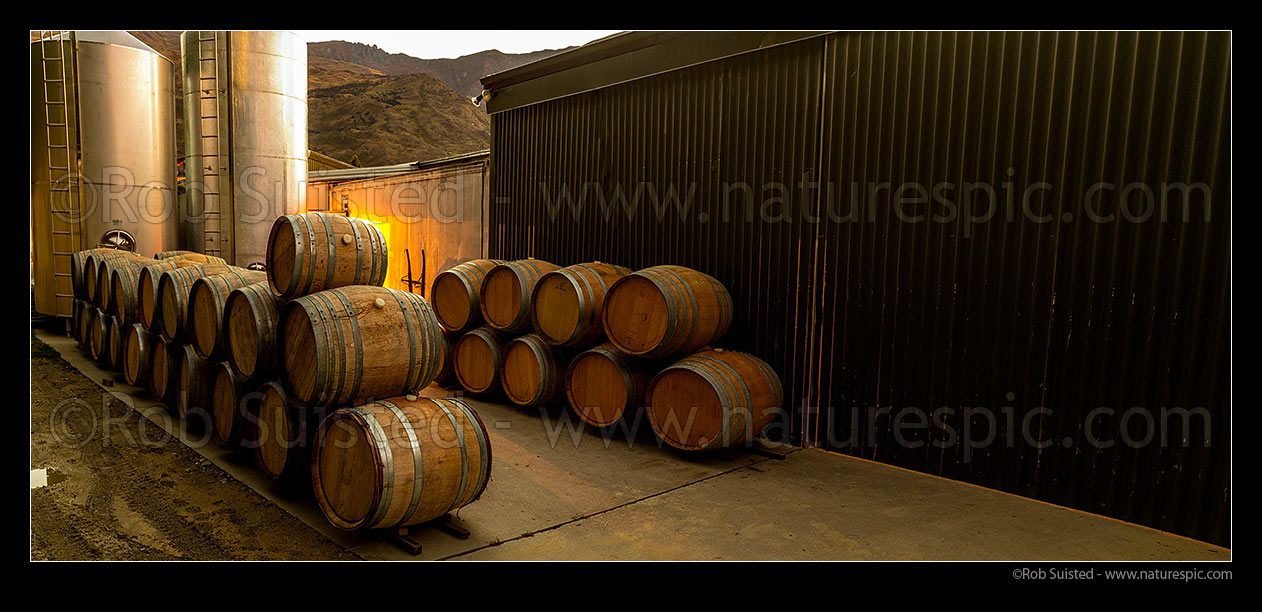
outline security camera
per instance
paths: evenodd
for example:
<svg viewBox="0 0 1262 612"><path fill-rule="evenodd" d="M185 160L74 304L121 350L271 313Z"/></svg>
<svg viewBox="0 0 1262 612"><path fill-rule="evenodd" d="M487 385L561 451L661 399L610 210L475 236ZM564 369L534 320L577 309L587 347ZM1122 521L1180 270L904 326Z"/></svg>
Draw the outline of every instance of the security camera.
<svg viewBox="0 0 1262 612"><path fill-rule="evenodd" d="M481 93L471 98L471 102L476 106L481 106L482 101L489 101L492 97L492 92L488 89L483 89Z"/></svg>

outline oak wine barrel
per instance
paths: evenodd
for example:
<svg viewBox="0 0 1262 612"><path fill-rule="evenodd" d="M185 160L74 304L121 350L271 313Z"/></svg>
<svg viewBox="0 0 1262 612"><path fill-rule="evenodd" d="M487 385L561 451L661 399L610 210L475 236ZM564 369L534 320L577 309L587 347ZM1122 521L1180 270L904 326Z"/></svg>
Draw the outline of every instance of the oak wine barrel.
<svg viewBox="0 0 1262 612"><path fill-rule="evenodd" d="M207 384L205 383L207 371L205 360L199 357L190 345L185 344L179 348L180 354L176 400L176 410L180 418L192 421L199 425L208 425L210 421L210 411L207 399Z"/></svg>
<svg viewBox="0 0 1262 612"><path fill-rule="evenodd" d="M256 384L272 379L279 371L279 357L277 331L281 303L268 285L256 284L234 289L227 298L224 309L226 336L226 355L235 373L245 382Z"/></svg>
<svg viewBox="0 0 1262 612"><path fill-rule="evenodd" d="M131 265L112 265L108 278L101 279L101 283L108 283L103 287L108 293L109 313L118 316L123 323L129 325L140 321L139 286L141 271L149 266L176 266L176 260L166 262L138 260L119 260L127 262Z"/></svg>
<svg viewBox="0 0 1262 612"><path fill-rule="evenodd" d="M388 397L414 392L429 385L437 375L443 363L441 329L428 302L421 295L377 286L347 286L301 297L286 303L280 313L278 332L282 362L282 378L294 404L304 406L348 406L373 397Z"/></svg>
<svg viewBox="0 0 1262 612"><path fill-rule="evenodd" d="M85 322L88 305L86 301L81 299L76 298L73 302L71 325L72 336L76 342L77 346L81 348L86 347L85 336L86 323Z"/></svg>
<svg viewBox="0 0 1262 612"><path fill-rule="evenodd" d="M90 353L91 320L94 307L85 301L85 305L78 321L78 330L77 334L78 344L84 351Z"/></svg>
<svg viewBox="0 0 1262 612"><path fill-rule="evenodd" d="M144 257L130 251L113 249L95 250L86 256L83 263L83 280L84 298L95 306L101 306L101 298L98 294L100 272L102 264L106 261L117 258L140 258Z"/></svg>
<svg viewBox="0 0 1262 612"><path fill-rule="evenodd" d="M681 266L666 265L643 269L620 279L613 284L606 296L602 315L604 329L609 340L624 353L651 358L662 358L693 352L723 336L732 323L733 307L729 292L720 282L706 274Z"/></svg>
<svg viewBox="0 0 1262 612"><path fill-rule="evenodd" d="M109 313L117 315L128 324L140 322L142 313L140 295L141 277L151 283L156 297L157 282L161 272L172 269L202 265L202 262L185 259L181 255L163 260L116 260L110 273L108 284L103 286L108 291ZM145 269L151 269L151 275L144 275ZM103 278L102 283L108 282Z"/></svg>
<svg viewBox="0 0 1262 612"><path fill-rule="evenodd" d="M441 352L444 357L443 364L435 378L434 383L441 388L448 389L455 389L460 387L459 381L456 375L454 363L454 349L456 342L460 339L460 334L452 332L443 332L442 339L447 348Z"/></svg>
<svg viewBox="0 0 1262 612"><path fill-rule="evenodd" d="M274 381L263 384L258 392L262 395L257 403L257 418L255 423L253 448L256 463L262 472L271 479L304 479L309 476L311 451L320 421L329 412L327 408L304 409L293 405L281 385Z"/></svg>
<svg viewBox="0 0 1262 612"><path fill-rule="evenodd" d="M572 348L583 348L600 342L605 336L601 317L602 307L608 288L619 279L630 274L629 268L598 262L572 265L546 274L536 284L532 297L531 315L534 328L541 338L550 344Z"/></svg>
<svg viewBox="0 0 1262 612"><path fill-rule="evenodd" d="M138 322L124 327L121 371L126 382L131 385L143 387L148 385L151 366L151 358L155 344L160 341L156 336L147 331Z"/></svg>
<svg viewBox="0 0 1262 612"><path fill-rule="evenodd" d="M505 262L500 260L478 259L462 263L440 273L434 278L431 290L431 302L439 322L449 332L463 332L480 325L483 320L479 304L480 291L485 276L492 268Z"/></svg>
<svg viewBox="0 0 1262 612"><path fill-rule="evenodd" d="M749 354L717 349L691 355L669 366L656 375L650 383L646 396L648 418L657 436L671 446L685 450L705 450L751 443L775 417L783 402L783 389L779 377L765 362Z"/></svg>
<svg viewBox="0 0 1262 612"><path fill-rule="evenodd" d="M248 412L252 409L256 410L260 394L242 382L229 363L220 361L210 364L207 368L207 395L212 419L211 440L219 447L233 447L241 445L244 440L254 440L253 426L257 418Z"/></svg>
<svg viewBox="0 0 1262 612"><path fill-rule="evenodd" d="M185 250L161 251L153 256L155 260L179 259L200 263L228 263L221 257Z"/></svg>
<svg viewBox="0 0 1262 612"><path fill-rule="evenodd" d="M78 251L72 254L70 263L71 271L72 293L76 299L87 301L87 297L85 285L85 277L86 273L85 268L87 258L96 252L115 250L113 249L107 249L97 248Z"/></svg>
<svg viewBox="0 0 1262 612"><path fill-rule="evenodd" d="M188 299L188 311L186 317L190 342L198 355L204 359L220 359L225 353L227 329L223 324L226 300L231 291L246 285L266 284L266 273L262 271L242 270L213 276L202 277L194 281Z"/></svg>
<svg viewBox="0 0 1262 612"><path fill-rule="evenodd" d="M542 260L532 259L526 259L499 264L490 270L483 281L479 297L479 305L485 322L492 327L508 333L516 334L527 332L531 324L531 302L534 288L543 275L559 269L557 265Z"/></svg>
<svg viewBox="0 0 1262 612"><path fill-rule="evenodd" d="M312 480L318 505L332 524L346 530L407 526L424 523L476 501L484 491L491 475L492 459L490 441L480 417L463 402L455 398L435 399L414 397L391 399L336 411L320 424L311 460Z"/></svg>
<svg viewBox="0 0 1262 612"><path fill-rule="evenodd" d="M164 341L156 335L150 335L155 341L150 346L150 372L148 378L148 388L154 398L170 407L176 404L179 379L180 363L182 359L182 345Z"/></svg>
<svg viewBox="0 0 1262 612"><path fill-rule="evenodd" d="M528 407L543 406L558 398L563 390L565 368L567 363L566 356L562 349L548 344L538 334L530 334L513 339L504 346L500 377L506 395L515 404Z"/></svg>
<svg viewBox="0 0 1262 612"><path fill-rule="evenodd" d="M500 369L506 336L490 326L482 326L467 333L458 340L452 350L452 360L457 380L463 388L474 393L485 393L497 390L500 385Z"/></svg>
<svg viewBox="0 0 1262 612"><path fill-rule="evenodd" d="M158 283L156 317L158 322L157 330L165 341L184 341L187 337L187 319L189 298L193 283L199 278L231 273L241 274L246 270L224 264L207 264L194 267L181 268L163 272Z"/></svg>
<svg viewBox="0 0 1262 612"><path fill-rule="evenodd" d="M125 329L120 322L118 318L112 315L105 314L104 317L107 323L108 331L108 339L106 349L106 357L105 362L110 370L120 371L123 363L123 336Z"/></svg>
<svg viewBox="0 0 1262 612"><path fill-rule="evenodd" d="M383 234L372 224L361 219L321 212L280 216L273 225L268 238L266 265L270 285L277 294L287 299L348 285L368 285L379 286L384 283L387 267L387 248Z"/></svg>
<svg viewBox="0 0 1262 612"><path fill-rule="evenodd" d="M146 257L120 257L102 261L98 267L97 286L95 293L102 309L108 314L117 314L116 305L114 304L113 279L118 270L125 268L136 270L157 261Z"/></svg>
<svg viewBox="0 0 1262 612"><path fill-rule="evenodd" d="M88 326L89 340L88 344L89 353L94 360L103 362L106 356L106 350L108 346L108 336L109 330L105 313L98 307L89 306Z"/></svg>
<svg viewBox="0 0 1262 612"><path fill-rule="evenodd" d="M566 373L566 393L569 404L577 416L587 424L597 427L609 427L621 421L636 425L644 405L645 392L652 375L649 364L640 359L623 354L611 343L606 342L581 353L572 360Z"/></svg>
<svg viewBox="0 0 1262 612"><path fill-rule="evenodd" d="M139 322L147 329L157 333L158 331L160 309L157 295L162 274L168 271L189 267L200 267L204 264L189 261L179 257L172 257L144 267L139 271L134 292L136 304L135 308L139 315ZM127 298L123 295L128 290L132 281L129 276L122 275L120 270L121 288L116 284L116 297L121 309Z"/></svg>

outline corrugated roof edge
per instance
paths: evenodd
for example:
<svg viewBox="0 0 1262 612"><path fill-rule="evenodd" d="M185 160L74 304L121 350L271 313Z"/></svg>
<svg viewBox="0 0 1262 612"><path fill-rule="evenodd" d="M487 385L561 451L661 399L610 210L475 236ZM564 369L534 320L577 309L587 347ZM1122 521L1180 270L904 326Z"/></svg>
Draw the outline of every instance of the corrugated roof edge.
<svg viewBox="0 0 1262 612"><path fill-rule="evenodd" d="M664 34L651 32L620 32L551 56L482 77L480 81L484 88L504 87L593 61L597 58L610 56L610 52L624 53L630 50L624 47L634 47L650 36Z"/></svg>
<svg viewBox="0 0 1262 612"><path fill-rule="evenodd" d="M665 32L627 32L616 34L528 64L483 77L480 83L493 94L487 102L488 113L493 113L588 91L753 51L795 42L829 33L817 31L669 31Z"/></svg>
<svg viewBox="0 0 1262 612"><path fill-rule="evenodd" d="M308 171L308 182L349 181L408 173L442 166L451 164L462 163L488 157L490 152L484 149L478 151L430 160L383 166L315 171Z"/></svg>

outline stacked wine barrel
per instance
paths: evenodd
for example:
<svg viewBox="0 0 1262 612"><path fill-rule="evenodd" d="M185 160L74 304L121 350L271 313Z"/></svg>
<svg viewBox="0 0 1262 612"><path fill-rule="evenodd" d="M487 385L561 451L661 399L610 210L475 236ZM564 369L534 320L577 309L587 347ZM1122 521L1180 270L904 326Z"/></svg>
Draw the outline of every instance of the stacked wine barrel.
<svg viewBox="0 0 1262 612"><path fill-rule="evenodd" d="M209 314L191 324L199 351L224 358L212 388L217 443L251 447L259 468L272 479L307 479L316 431L324 418L340 409L358 406L373 399L411 394L431 384L447 361L447 343L427 301L417 295L383 287L388 263L386 242L380 230L366 221L323 212L282 216L273 225L269 237L264 283L201 282L193 308L204 302L206 313L220 313L218 326Z"/></svg>
<svg viewBox="0 0 1262 612"><path fill-rule="evenodd" d="M415 294L383 287L388 263L385 239L376 227L361 220L322 213L282 216L271 229L267 256L268 292L250 286L234 289L226 301L222 347L240 380L265 380L257 403L241 412L254 417L237 437L253 437L256 461L266 475L276 478L309 476L320 508L333 525L345 529L404 527L432 520L478 499L490 478L491 454L487 430L472 409L460 401L422 398L416 394L434 382L451 385L455 375L452 347L456 336L443 328L429 300ZM478 313L476 302L468 305L462 325L470 324ZM224 389L233 386L222 373Z"/></svg>
<svg viewBox="0 0 1262 612"><path fill-rule="evenodd" d="M244 270L212 256L186 251L167 251L150 258L111 249L84 250L71 257L74 292L73 332L80 345L103 364L121 371L126 383L145 388L180 417L205 426L215 444L250 452L262 472L272 479L310 480L331 523L349 529L408 526L430 520L478 499L490 478L491 452L486 429L472 409L458 400L429 400L415 395L434 381L452 387L456 380L452 349L459 336L442 328L429 301L421 296L383 287L388 264L385 236L370 222L324 212L283 216L274 223L269 238L266 271ZM318 441L340 439L351 426L362 426L358 445L319 452ZM475 300L466 318L480 319L481 313Z"/></svg>
<svg viewBox="0 0 1262 612"><path fill-rule="evenodd" d="M669 445L686 450L705 450L751 443L775 416L784 400L780 381L769 365L749 354L710 348L731 328L735 308L725 286L709 275L683 266L663 265L635 271L598 261L562 267L536 258L516 261L473 260L438 274L430 294L439 322L453 336L451 364L456 382L469 393L501 393L512 403L526 407L552 406L564 402L588 425L633 433L645 416L656 435Z"/></svg>

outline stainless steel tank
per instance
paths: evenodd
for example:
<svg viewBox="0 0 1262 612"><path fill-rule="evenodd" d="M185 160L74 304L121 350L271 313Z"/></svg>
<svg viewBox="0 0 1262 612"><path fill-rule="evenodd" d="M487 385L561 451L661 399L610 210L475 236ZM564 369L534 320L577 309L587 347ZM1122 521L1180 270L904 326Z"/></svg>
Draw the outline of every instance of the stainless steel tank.
<svg viewBox="0 0 1262 612"><path fill-rule="evenodd" d="M305 211L307 160L307 57L305 41L293 33L276 31L188 31L181 36L186 140L185 170L187 179L189 247L220 256L239 266L262 265L265 260L268 234L276 217Z"/></svg>
<svg viewBox="0 0 1262 612"><path fill-rule="evenodd" d="M31 95L31 247L35 308L40 314L70 316L73 302L70 280L70 256L80 249L111 245L147 254L176 248L179 231L175 195L176 176L174 63L125 32L60 32L31 43L32 90Z"/></svg>

